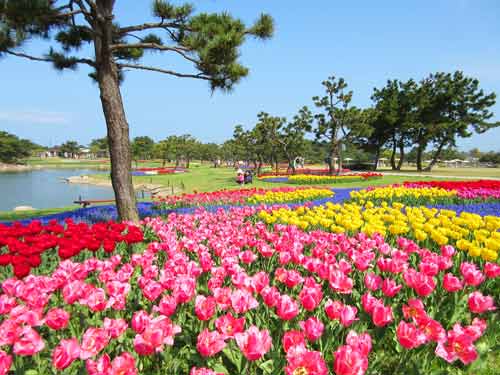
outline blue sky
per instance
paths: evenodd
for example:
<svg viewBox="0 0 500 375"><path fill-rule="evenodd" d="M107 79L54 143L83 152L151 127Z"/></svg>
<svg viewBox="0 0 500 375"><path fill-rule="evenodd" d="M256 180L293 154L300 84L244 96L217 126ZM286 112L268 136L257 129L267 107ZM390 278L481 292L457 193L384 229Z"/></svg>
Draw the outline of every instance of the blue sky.
<svg viewBox="0 0 500 375"><path fill-rule="evenodd" d="M249 40L242 49L242 62L251 69L250 74L229 94L211 93L205 81L175 78L154 73L136 71L127 73L122 90L132 136L148 135L157 140L176 134L190 133L202 141L220 142L230 137L235 124L242 124L247 128L254 125L258 111L290 117L304 104L312 107L311 96L322 94L321 81L330 75L345 77L354 93L354 104L362 107L369 106L373 88L383 86L388 78L421 78L432 72L462 70L467 74L478 78L486 91L500 94L500 2L496 0L464 0L346 1L332 0L312 1L254 0L250 1L208 0L193 2L198 11L216 11L227 10L250 24L262 11L271 14L276 22L275 38L266 42ZM88 71L82 67L76 72L56 72L48 65L9 57L0 60L0 82L2 93L0 104L0 128L46 145L53 145L72 138L86 145L91 139L106 135L97 87L87 76ZM151 20L149 1L122 1L117 2L118 21L123 24ZM477 146L484 150L499 150L500 128L459 142L460 147L466 150ZM188 66L174 57L156 54L147 57L144 62L171 69L187 70ZM35 40L24 48L26 52L39 53L47 50L47 45ZM496 120L500 120L500 103L493 108Z"/></svg>

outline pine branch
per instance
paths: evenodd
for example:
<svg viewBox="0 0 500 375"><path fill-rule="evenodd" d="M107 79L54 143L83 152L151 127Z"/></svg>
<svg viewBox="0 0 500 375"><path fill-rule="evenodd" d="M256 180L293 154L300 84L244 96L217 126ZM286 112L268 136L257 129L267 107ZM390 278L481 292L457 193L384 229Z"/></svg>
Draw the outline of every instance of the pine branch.
<svg viewBox="0 0 500 375"><path fill-rule="evenodd" d="M125 34L131 32L138 31L142 31L152 29L163 29L169 31L166 29L171 28L181 29L188 31L192 31L184 25L179 24L174 22L175 23L165 23L163 19L162 21L154 23L147 23L125 27L119 29L120 34Z"/></svg>
<svg viewBox="0 0 500 375"><path fill-rule="evenodd" d="M119 44L113 44L110 46L111 50L127 49L131 48L146 49L150 49L162 51L169 51L176 52L184 58L198 65L200 61L192 57L188 56L186 52L190 52L190 49L182 47L176 47L166 46L155 43L134 43L132 44L123 43Z"/></svg>
<svg viewBox="0 0 500 375"><path fill-rule="evenodd" d="M4 52L11 55L27 59L34 61L44 62L48 62L53 63L54 59L50 57L42 57L30 55L20 52L15 52L10 50L6 50L2 52ZM93 60L82 58L77 58L79 59L74 59L75 64L76 63L89 65L95 68L95 64Z"/></svg>
<svg viewBox="0 0 500 375"><path fill-rule="evenodd" d="M119 63L116 65L120 68L125 68L143 70L157 72L183 78L192 78L206 80L211 80L211 78L201 73L197 74L186 74L154 67L147 66L135 64Z"/></svg>

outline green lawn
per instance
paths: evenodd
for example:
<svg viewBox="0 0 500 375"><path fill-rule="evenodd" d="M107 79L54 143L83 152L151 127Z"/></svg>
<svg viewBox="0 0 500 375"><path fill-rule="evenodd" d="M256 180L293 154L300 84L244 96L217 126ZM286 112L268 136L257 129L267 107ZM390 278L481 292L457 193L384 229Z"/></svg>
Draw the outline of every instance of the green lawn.
<svg viewBox="0 0 500 375"><path fill-rule="evenodd" d="M0 221L8 221L19 220L48 215L63 212L70 211L80 207L78 206L70 206L58 208L27 211L0 211Z"/></svg>
<svg viewBox="0 0 500 375"><path fill-rule="evenodd" d="M168 186L173 186L178 191L182 191L186 193L190 193L194 191L203 192L213 191L223 189L234 189L241 188L235 181L235 170L231 168L213 168L205 165L190 168L188 173L165 175L143 176L133 176L134 183L145 183L158 184ZM420 177L390 176L384 176L383 178L358 182L340 183L332 185L322 185L341 188L342 187L366 187L372 185L377 185L399 183L405 181L430 180L431 178ZM250 187L255 187L270 188L282 186L301 186L296 184L264 182L254 178L254 182ZM100 174L91 177L102 180L109 180L109 175Z"/></svg>

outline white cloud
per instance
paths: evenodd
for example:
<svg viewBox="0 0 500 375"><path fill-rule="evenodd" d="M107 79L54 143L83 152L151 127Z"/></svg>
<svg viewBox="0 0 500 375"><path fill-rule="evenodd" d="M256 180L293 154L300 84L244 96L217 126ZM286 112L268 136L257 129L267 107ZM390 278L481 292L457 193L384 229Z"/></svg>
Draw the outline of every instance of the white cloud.
<svg viewBox="0 0 500 375"><path fill-rule="evenodd" d="M55 125L61 125L68 124L70 119L68 115L64 113L53 112L43 111L6 111L0 110L0 121L4 121L20 123L32 124Z"/></svg>

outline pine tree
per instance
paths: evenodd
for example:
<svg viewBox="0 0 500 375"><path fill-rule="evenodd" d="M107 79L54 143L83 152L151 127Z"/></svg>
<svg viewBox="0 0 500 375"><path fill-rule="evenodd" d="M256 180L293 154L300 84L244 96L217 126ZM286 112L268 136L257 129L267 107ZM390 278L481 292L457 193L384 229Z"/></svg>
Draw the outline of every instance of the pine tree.
<svg viewBox="0 0 500 375"><path fill-rule="evenodd" d="M273 35L273 19L268 15L262 14L252 26L248 27L240 20L233 17L228 13L195 13L192 4L174 5L164 0L153 0L152 8L155 21L132 25L122 25L116 17L116 0L0 0L0 55L19 57L35 61L52 63L56 69L75 69L82 64L92 68L91 78L97 81L107 129L111 162L111 174L119 217L123 220L138 221L135 196L130 172L132 159L129 137L129 129L123 104L120 86L125 70L138 70L155 72L178 77L206 80L212 89L229 90L248 74L248 69L239 63L239 49L248 35L265 40ZM193 72L180 72L168 67L142 65L140 61L146 51L175 55L193 65ZM35 56L26 53L20 49L28 39L41 37L51 43L51 48L44 56ZM92 46L93 56L82 56L84 45ZM134 6L144 6L142 2Z"/></svg>

